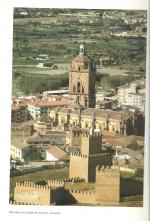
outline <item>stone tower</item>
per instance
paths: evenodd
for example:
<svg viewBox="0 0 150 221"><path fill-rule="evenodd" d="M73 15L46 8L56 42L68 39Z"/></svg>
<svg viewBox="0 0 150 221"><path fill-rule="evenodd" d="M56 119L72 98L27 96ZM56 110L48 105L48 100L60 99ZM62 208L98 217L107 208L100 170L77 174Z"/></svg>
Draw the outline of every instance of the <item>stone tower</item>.
<svg viewBox="0 0 150 221"><path fill-rule="evenodd" d="M96 194L96 203L102 205L118 205L120 200L120 169L117 167L107 167L101 166L103 167L98 166L96 169L96 188L95 186Z"/></svg>
<svg viewBox="0 0 150 221"><path fill-rule="evenodd" d="M107 166L107 165L111 166L112 164L112 155L103 150L102 149L102 136L101 132L94 132L94 130L90 130L92 131L83 132L82 134L81 143L81 153L71 153L70 157L69 178L73 178L77 177L85 179L86 182L95 182L96 172L96 168L99 164L100 166L104 165Z"/></svg>
<svg viewBox="0 0 150 221"><path fill-rule="evenodd" d="M80 50L79 55L72 60L71 64L71 68L69 74L69 92L71 103L72 104L77 103L84 107L95 107L95 81L96 69L94 64L90 57L86 54L86 51L84 45L80 45Z"/></svg>

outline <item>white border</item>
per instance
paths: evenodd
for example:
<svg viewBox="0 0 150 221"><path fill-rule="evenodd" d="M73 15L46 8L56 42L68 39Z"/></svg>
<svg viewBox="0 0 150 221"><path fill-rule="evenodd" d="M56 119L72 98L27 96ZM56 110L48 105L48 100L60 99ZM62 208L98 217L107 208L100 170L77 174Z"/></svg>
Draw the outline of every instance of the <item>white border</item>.
<svg viewBox="0 0 150 221"><path fill-rule="evenodd" d="M60 0L56 0L52 2L49 0L1 0L0 3L0 27L1 32L0 39L1 39L0 44L1 53L0 54L0 78L1 82L0 91L1 96L0 103L0 146L1 150L0 169L1 175L0 188L1 192L0 199L1 204L0 217L4 218L8 218L8 220L33 219L41 220L43 218L53 219L58 220L83 219L88 218L88 220L93 219L103 220L107 220L138 221L148 221L149 186L149 151L148 149L150 145L149 138L149 96L150 92L149 85L150 81L149 76L149 65L147 65L147 88L146 119L146 127L147 129L145 137L146 137L145 159L144 198L144 208L129 208L93 207L89 208L89 207L40 207L24 206L8 206L8 194L9 182L8 184L9 176L9 161L10 131L10 108L11 86L12 53L12 21L13 16L12 11L13 7L30 7L69 8L79 8L122 9L137 9L141 10L148 9L148 0L94 0L90 1L84 0L80 1L78 0L72 1ZM9 210L16 211L53 211L60 212L60 215L35 215L27 214L21 215L8 213ZM149 50L147 53L149 59Z"/></svg>

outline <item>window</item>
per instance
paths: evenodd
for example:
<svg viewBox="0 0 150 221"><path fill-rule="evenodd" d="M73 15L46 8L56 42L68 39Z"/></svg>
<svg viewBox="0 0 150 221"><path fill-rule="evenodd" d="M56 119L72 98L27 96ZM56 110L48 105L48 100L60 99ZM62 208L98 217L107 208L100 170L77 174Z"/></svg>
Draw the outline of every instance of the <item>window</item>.
<svg viewBox="0 0 150 221"><path fill-rule="evenodd" d="M76 91L76 87L77 86L73 85L73 93L77 92Z"/></svg>
<svg viewBox="0 0 150 221"><path fill-rule="evenodd" d="M84 89L82 85L82 93L84 93Z"/></svg>
<svg viewBox="0 0 150 221"><path fill-rule="evenodd" d="M78 67L78 71L80 71L80 69L82 68Z"/></svg>
<svg viewBox="0 0 150 221"><path fill-rule="evenodd" d="M77 93L80 93L80 86L81 86L79 81L77 84Z"/></svg>
<svg viewBox="0 0 150 221"><path fill-rule="evenodd" d="M85 97L85 107L87 107L87 97Z"/></svg>

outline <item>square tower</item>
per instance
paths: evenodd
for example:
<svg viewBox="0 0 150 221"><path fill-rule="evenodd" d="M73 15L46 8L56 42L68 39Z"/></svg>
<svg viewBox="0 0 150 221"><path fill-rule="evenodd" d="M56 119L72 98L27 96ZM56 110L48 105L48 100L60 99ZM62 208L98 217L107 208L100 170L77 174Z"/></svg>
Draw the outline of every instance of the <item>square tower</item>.
<svg viewBox="0 0 150 221"><path fill-rule="evenodd" d="M101 132L95 132L92 128L91 131L82 132L81 145L81 153L73 153L70 155L70 159L69 176L71 178L79 177L85 179L86 182L95 182L96 172L96 168L98 165L103 166L101 165L110 166L112 165L112 155L101 149L102 145L102 136Z"/></svg>
<svg viewBox="0 0 150 221"><path fill-rule="evenodd" d="M104 167L98 166L96 169L96 189L95 187L96 193L96 203L102 205L119 205L120 197L120 169L117 167Z"/></svg>
<svg viewBox="0 0 150 221"><path fill-rule="evenodd" d="M82 134L81 145L81 153L84 155L88 155L99 154L101 153L102 143L102 133L100 132L96 132L92 131L92 130L91 128L90 132L85 132L85 130Z"/></svg>
<svg viewBox="0 0 150 221"><path fill-rule="evenodd" d="M79 55L72 60L71 64L71 68L69 74L69 90L70 100L71 104L78 103L82 106L85 107L95 107L95 81L96 69L94 64L92 60L86 53L85 49L83 45L80 45L80 51Z"/></svg>

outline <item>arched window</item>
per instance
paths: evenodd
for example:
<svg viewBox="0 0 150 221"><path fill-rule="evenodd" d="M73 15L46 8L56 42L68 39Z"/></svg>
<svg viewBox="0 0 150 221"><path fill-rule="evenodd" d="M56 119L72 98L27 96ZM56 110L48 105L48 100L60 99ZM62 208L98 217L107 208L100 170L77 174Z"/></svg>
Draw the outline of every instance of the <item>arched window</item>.
<svg viewBox="0 0 150 221"><path fill-rule="evenodd" d="M84 89L82 85L82 93L84 93Z"/></svg>
<svg viewBox="0 0 150 221"><path fill-rule="evenodd" d="M73 85L73 93L77 92L76 91L76 87L77 86Z"/></svg>
<svg viewBox="0 0 150 221"><path fill-rule="evenodd" d="M81 86L79 81L77 84L77 93L80 93L80 86Z"/></svg>

